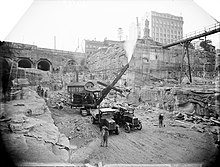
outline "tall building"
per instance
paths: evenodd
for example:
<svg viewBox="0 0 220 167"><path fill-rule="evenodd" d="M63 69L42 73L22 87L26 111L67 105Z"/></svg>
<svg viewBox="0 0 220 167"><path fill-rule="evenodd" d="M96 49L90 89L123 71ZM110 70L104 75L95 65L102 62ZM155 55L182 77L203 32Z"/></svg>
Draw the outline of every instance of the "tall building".
<svg viewBox="0 0 220 167"><path fill-rule="evenodd" d="M176 16L166 13L158 13L160 12L151 11L150 16L150 23L151 37L156 41L165 44L170 43L183 37L183 17Z"/></svg>

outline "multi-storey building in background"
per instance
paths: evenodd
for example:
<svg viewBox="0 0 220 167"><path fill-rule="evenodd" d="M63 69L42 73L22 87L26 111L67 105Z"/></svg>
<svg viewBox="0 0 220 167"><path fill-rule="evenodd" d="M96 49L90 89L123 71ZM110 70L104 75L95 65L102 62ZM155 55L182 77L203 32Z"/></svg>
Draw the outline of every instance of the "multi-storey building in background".
<svg viewBox="0 0 220 167"><path fill-rule="evenodd" d="M166 13L161 13L153 11L151 11L151 12L149 15L150 26L151 36L155 41L165 44L170 43L183 37L183 17L176 16Z"/></svg>
<svg viewBox="0 0 220 167"><path fill-rule="evenodd" d="M85 40L85 52L87 55L94 54L98 49L103 47L105 46L109 46L113 44L117 44L125 42L123 41L117 41L104 39L104 41L89 40Z"/></svg>
<svg viewBox="0 0 220 167"><path fill-rule="evenodd" d="M92 54L96 51L99 50L97 49L104 46L103 42L94 40L85 40L85 53L88 54Z"/></svg>

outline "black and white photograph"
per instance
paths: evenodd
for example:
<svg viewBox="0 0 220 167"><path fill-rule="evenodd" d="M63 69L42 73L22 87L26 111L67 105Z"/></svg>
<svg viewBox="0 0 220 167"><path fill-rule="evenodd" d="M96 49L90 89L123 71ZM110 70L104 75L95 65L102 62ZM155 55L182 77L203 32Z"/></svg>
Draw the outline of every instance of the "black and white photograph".
<svg viewBox="0 0 220 167"><path fill-rule="evenodd" d="M220 3L216 0L66 0L0 0L0 96L0 166L31 167L198 167L214 167L220 164L220 39Z"/></svg>

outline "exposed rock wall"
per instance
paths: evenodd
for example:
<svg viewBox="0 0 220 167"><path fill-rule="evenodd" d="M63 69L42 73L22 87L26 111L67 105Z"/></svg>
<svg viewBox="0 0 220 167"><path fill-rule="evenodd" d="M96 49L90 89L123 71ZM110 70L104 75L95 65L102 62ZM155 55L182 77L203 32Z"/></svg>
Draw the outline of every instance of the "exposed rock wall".
<svg viewBox="0 0 220 167"><path fill-rule="evenodd" d="M16 162L67 162L69 159L69 148L70 146L69 141L65 135L60 133L58 129L54 124L50 111L47 106L45 102L42 98L38 96L36 92L28 88L24 88L24 97L25 98L11 101L1 106L4 111L6 118L11 120L4 122L0 122L0 128L4 143L8 150L10 154Z"/></svg>

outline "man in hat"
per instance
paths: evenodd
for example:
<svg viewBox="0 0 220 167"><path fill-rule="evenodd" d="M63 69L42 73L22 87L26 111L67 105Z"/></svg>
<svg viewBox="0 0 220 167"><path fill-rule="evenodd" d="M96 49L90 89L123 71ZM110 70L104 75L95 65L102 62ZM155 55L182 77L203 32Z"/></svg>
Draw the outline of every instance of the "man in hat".
<svg viewBox="0 0 220 167"><path fill-rule="evenodd" d="M101 143L101 147L104 147L105 143L107 148L108 145L108 142L109 132L107 127L105 126L102 127L101 135L102 139Z"/></svg>
<svg viewBox="0 0 220 167"><path fill-rule="evenodd" d="M163 123L164 115L161 113L158 118L159 120L159 128L162 127L163 127Z"/></svg>

